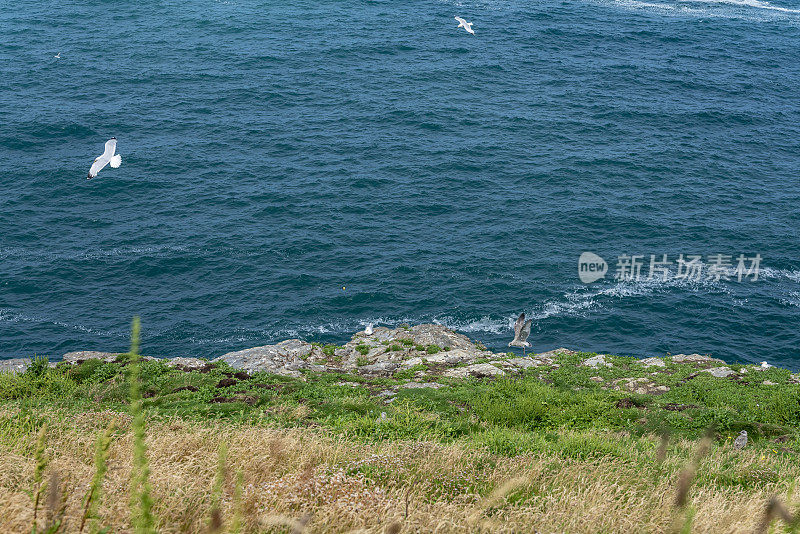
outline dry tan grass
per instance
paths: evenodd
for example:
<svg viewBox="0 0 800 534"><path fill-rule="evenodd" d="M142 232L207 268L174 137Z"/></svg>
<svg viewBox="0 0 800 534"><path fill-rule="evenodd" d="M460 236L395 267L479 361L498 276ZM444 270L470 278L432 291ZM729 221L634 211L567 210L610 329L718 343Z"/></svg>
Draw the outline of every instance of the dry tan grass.
<svg viewBox="0 0 800 534"><path fill-rule="evenodd" d="M221 508L224 523L232 521L234 472L243 472L243 527L245 532L492 532L589 533L604 532L637 533L668 532L675 523L675 493L679 475L696 444L679 442L659 467L654 456L658 438L653 439L651 469L643 469L641 463L609 457L584 461L553 455L527 455L505 458L461 446L419 442L365 444L330 435L322 430L291 430L192 423L176 420L148 424L148 447L159 532L206 532L218 449L222 442L228 443L228 482ZM83 507L81 502L93 474L93 455L96 433L114 419L121 429L111 446L100 514L114 532L129 532L128 488L131 462L130 418L126 415L99 411L68 418L52 413L46 451L67 492L67 531L76 531ZM778 472L794 477L800 476L800 468L778 457L764 458L751 450L735 454L727 447L713 447L697 466L698 480L689 492L689 503L696 511L692 532L747 533L755 532L773 493L791 503L784 485L766 481L756 491L701 482L704 474L736 459L739 471L756 476ZM34 470L33 456L4 449L0 462L0 532L30 532L32 509L28 494ZM28 451L37 437L33 432L23 439Z"/></svg>

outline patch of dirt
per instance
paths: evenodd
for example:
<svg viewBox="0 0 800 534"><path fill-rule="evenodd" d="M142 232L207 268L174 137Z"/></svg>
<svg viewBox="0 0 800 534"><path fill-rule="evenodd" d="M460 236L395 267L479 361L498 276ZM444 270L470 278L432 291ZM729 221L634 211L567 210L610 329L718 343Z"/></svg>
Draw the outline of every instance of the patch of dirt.
<svg viewBox="0 0 800 534"><path fill-rule="evenodd" d="M616 407L621 409L634 408L644 408L644 406L640 404L635 400L630 398L623 398L618 401L615 405Z"/></svg>
<svg viewBox="0 0 800 534"><path fill-rule="evenodd" d="M225 376L237 379L238 380L248 380L251 376L245 372L240 371L238 372L224 372Z"/></svg>
<svg viewBox="0 0 800 534"><path fill-rule="evenodd" d="M689 375L680 381L679 384L684 384L690 380L696 378L700 373L698 372L696 372Z"/></svg>
<svg viewBox="0 0 800 534"><path fill-rule="evenodd" d="M220 403L241 402L253 406L258 400L258 398L250 395L239 394L232 397L226 397L218 396L213 398L208 402L213 403Z"/></svg>
<svg viewBox="0 0 800 534"><path fill-rule="evenodd" d="M681 412L690 409L695 409L700 407L692 404L686 404L668 403L661 408L669 411L677 411Z"/></svg>
<svg viewBox="0 0 800 534"><path fill-rule="evenodd" d="M223 388L228 387L234 385L238 383L238 380L237 380L233 378L226 378L221 380L220 380L216 386L216 388Z"/></svg>

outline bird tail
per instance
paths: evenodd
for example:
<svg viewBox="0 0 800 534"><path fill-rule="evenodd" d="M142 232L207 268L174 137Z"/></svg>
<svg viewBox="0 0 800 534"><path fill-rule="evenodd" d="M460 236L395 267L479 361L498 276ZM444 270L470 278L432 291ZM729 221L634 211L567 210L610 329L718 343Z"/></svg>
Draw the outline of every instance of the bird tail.
<svg viewBox="0 0 800 534"><path fill-rule="evenodd" d="M121 155L117 154L111 158L109 163L112 168L116 168L120 167L121 163Z"/></svg>

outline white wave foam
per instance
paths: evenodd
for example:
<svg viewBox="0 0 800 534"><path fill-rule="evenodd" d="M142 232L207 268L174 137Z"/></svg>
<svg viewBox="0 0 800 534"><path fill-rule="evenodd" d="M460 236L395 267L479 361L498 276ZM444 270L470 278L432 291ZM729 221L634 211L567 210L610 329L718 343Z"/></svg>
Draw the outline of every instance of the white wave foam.
<svg viewBox="0 0 800 534"><path fill-rule="evenodd" d="M778 11L788 13L800 13L800 9L794 9L775 6L766 1L756 0L680 0L686 2L712 4L724 4L744 7L748 7Z"/></svg>
<svg viewBox="0 0 800 534"><path fill-rule="evenodd" d="M793 282L800 283L800 270L775 269L768 267L764 267L759 272L759 276L765 279L787 280Z"/></svg>
<svg viewBox="0 0 800 534"><path fill-rule="evenodd" d="M0 322L8 322L12 323L23 322L28 322L40 324L49 324L61 327L95 335L121 337L129 337L130 332L114 331L106 331L94 329L83 325L68 323L61 321L48 319L48 318L15 313L8 309L0 309Z"/></svg>
<svg viewBox="0 0 800 534"><path fill-rule="evenodd" d="M800 21L796 15L800 14L800 9L778 6L762 0L677 0L673 3L651 2L640 0L594 0L601 4L609 5L610 4L624 9L645 11L666 16L690 16L706 18L731 18L758 21L780 20L794 24Z"/></svg>
<svg viewBox="0 0 800 534"><path fill-rule="evenodd" d="M784 305L796 307L800 307L800 292L792 292L784 298L781 298L780 301Z"/></svg>
<svg viewBox="0 0 800 534"><path fill-rule="evenodd" d="M674 10L678 7L668 4L654 3L646 2L635 0L619 0L615 3L626 7L637 8L651 8L667 10Z"/></svg>
<svg viewBox="0 0 800 534"><path fill-rule="evenodd" d="M182 252L187 250L187 246L165 245L154 245L152 246L137 246L117 247L106 249L87 250L79 253L65 252L54 252L47 250L39 250L17 247L9 247L0 249L0 259L11 258L17 258L31 261L35 260L39 261L99 259L113 257L123 257L145 255L157 255L175 252Z"/></svg>
<svg viewBox="0 0 800 534"><path fill-rule="evenodd" d="M513 324L516 317L511 317L500 319L492 319L488 315L476 320L458 320L452 317L446 316L441 316L430 320L435 324L441 325L456 331L469 333L482 332L497 334L507 332L509 328L513 328Z"/></svg>

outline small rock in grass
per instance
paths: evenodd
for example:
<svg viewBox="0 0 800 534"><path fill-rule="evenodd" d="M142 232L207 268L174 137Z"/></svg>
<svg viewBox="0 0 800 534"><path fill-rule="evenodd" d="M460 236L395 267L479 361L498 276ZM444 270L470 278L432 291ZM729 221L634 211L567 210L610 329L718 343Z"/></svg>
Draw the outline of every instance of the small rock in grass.
<svg viewBox="0 0 800 534"><path fill-rule="evenodd" d="M456 378L475 377L479 378L483 377L500 376L505 375L504 371L488 363L481 364L475 364L465 367L448 370L445 374L445 376Z"/></svg>
<svg viewBox="0 0 800 534"><path fill-rule="evenodd" d="M612 367L611 363L606 361L607 355L601 354L587 359L583 361L581 365L590 367L596 369L601 366L608 367Z"/></svg>
<svg viewBox="0 0 800 534"><path fill-rule="evenodd" d="M647 358L637 361L641 364L647 367L652 366L663 367L667 366L663 359L655 357L651 357Z"/></svg>
<svg viewBox="0 0 800 534"><path fill-rule="evenodd" d="M400 386L401 389L413 389L430 388L437 389L443 387L442 385L434 382L429 382L421 383L412 381L407 383Z"/></svg>
<svg viewBox="0 0 800 534"><path fill-rule="evenodd" d="M710 368L703 371L710 373L713 377L724 378L735 374L737 373L728 367L713 367L715 368Z"/></svg>
<svg viewBox="0 0 800 534"><path fill-rule="evenodd" d="M639 394L660 395L670 391L670 388L664 385L659 385L646 378L640 377L642 378L626 378L618 379L613 382L615 390L624 390Z"/></svg>
<svg viewBox="0 0 800 534"><path fill-rule="evenodd" d="M692 354L688 355L682 354L671 356L672 362L677 363L726 363L722 360L703 355L697 354Z"/></svg>
<svg viewBox="0 0 800 534"><path fill-rule="evenodd" d="M178 357L167 360L166 365L172 367L176 367L182 370L198 370L206 366L208 362L198 358L188 357Z"/></svg>
<svg viewBox="0 0 800 534"><path fill-rule="evenodd" d="M29 358L16 358L14 359L4 360L0 360L0 372L24 373L33 361Z"/></svg>

